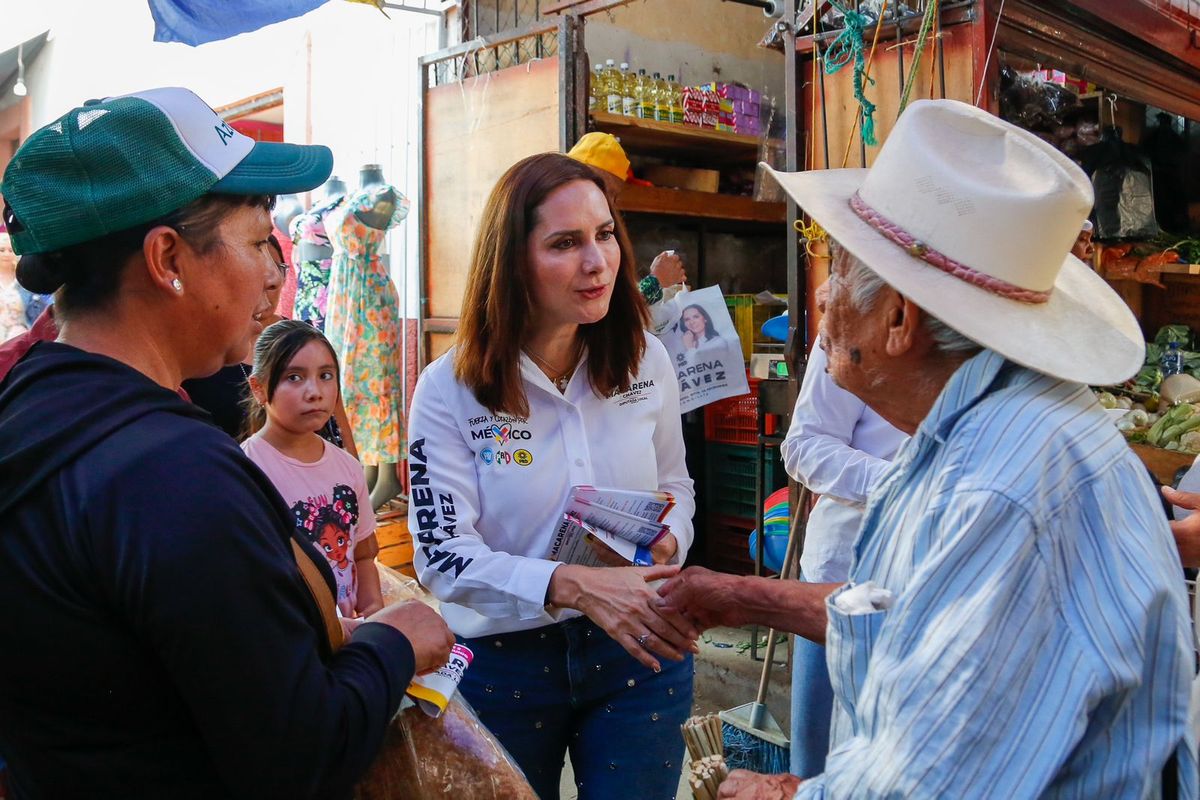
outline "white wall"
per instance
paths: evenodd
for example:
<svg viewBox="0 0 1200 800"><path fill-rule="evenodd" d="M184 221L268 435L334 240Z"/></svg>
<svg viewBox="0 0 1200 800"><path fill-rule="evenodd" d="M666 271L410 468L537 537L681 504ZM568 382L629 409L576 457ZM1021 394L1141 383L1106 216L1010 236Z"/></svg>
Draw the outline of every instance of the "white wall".
<svg viewBox="0 0 1200 800"><path fill-rule="evenodd" d="M0 0L0 52L49 28L52 35L26 73L34 127L44 125L89 98L121 94L155 86L178 85L190 88L215 107L282 86L284 90L284 134L287 141L323 143L335 152L335 171L354 187L361 164L381 163L386 177L413 200L414 211L389 239L392 275L411 317L417 314L416 280L406 280L406 265L418 268L416 203L417 57L437 49L437 18L389 10L390 20L371 6L333 1L306 15L229 39L196 47L153 42L153 22L145 0Z"/></svg>

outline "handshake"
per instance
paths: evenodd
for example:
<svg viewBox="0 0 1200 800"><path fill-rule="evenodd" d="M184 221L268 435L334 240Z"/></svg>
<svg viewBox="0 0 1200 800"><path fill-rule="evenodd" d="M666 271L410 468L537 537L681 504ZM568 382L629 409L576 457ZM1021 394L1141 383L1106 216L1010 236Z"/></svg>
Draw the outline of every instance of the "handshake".
<svg viewBox="0 0 1200 800"><path fill-rule="evenodd" d="M741 578L694 567L683 570L677 565L656 564L650 567L623 567L593 568L565 563L553 572L548 593L549 604L562 608L573 608L585 614L619 643L638 661L655 672L661 671L660 657L679 662L689 653L698 652L697 640L702 631L713 626L746 624L732 595ZM656 588L652 583L667 581Z"/></svg>

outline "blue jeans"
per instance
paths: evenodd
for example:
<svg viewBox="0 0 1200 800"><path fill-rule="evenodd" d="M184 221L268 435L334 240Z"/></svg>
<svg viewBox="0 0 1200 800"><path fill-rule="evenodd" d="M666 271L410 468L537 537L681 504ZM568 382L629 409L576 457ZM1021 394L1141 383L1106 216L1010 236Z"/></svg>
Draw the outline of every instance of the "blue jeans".
<svg viewBox="0 0 1200 800"><path fill-rule="evenodd" d="M810 778L824 771L829 741L833 695L827 665L825 647L796 635L793 642L792 665L791 735L790 771L799 777Z"/></svg>
<svg viewBox="0 0 1200 800"><path fill-rule="evenodd" d="M564 757L569 748L580 800L607 800L635 796L640 800L674 800L683 762L684 748L679 728L691 712L694 668L690 654L682 663L659 659L664 668L657 675L637 662L600 628L586 618L578 618L533 630L460 640L474 651L474 659L459 688L481 719L518 763L541 800L558 800Z"/></svg>

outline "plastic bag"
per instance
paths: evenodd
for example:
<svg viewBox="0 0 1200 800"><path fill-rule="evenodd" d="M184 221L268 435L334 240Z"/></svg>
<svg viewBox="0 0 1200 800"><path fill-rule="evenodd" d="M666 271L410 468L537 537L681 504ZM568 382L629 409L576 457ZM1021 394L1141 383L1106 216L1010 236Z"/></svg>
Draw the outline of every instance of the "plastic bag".
<svg viewBox="0 0 1200 800"><path fill-rule="evenodd" d="M1138 147L1122 142L1120 128L1110 127L1105 129L1101 143L1089 149L1084 155L1084 169L1091 173L1095 197L1096 238L1103 240L1123 239L1152 239L1160 233L1155 214L1153 182L1150 162Z"/></svg>
<svg viewBox="0 0 1200 800"><path fill-rule="evenodd" d="M430 800L435 797L477 800L538 800L517 764L479 719L461 694L455 693L445 711L437 718L430 717L407 698L390 724L379 754L367 774L358 784L354 796L357 800ZM386 604L416 600L435 606L437 601L414 580L383 565L379 565L380 581L383 598Z"/></svg>
<svg viewBox="0 0 1200 800"><path fill-rule="evenodd" d="M358 800L426 800L433 798L449 798L477 800L539 800L521 770L460 695L456 694L444 714L435 719L406 703L396 715L387 732L379 755L366 776L357 786L354 797Z"/></svg>

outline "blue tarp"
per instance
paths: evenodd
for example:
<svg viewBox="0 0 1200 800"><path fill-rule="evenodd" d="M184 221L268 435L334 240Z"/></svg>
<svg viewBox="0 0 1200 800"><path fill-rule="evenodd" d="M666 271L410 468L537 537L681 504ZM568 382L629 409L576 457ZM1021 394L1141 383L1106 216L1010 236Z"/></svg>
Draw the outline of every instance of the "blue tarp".
<svg viewBox="0 0 1200 800"><path fill-rule="evenodd" d="M194 46L227 38L308 13L329 0L148 0L151 13L155 23L155 42L178 42Z"/></svg>

